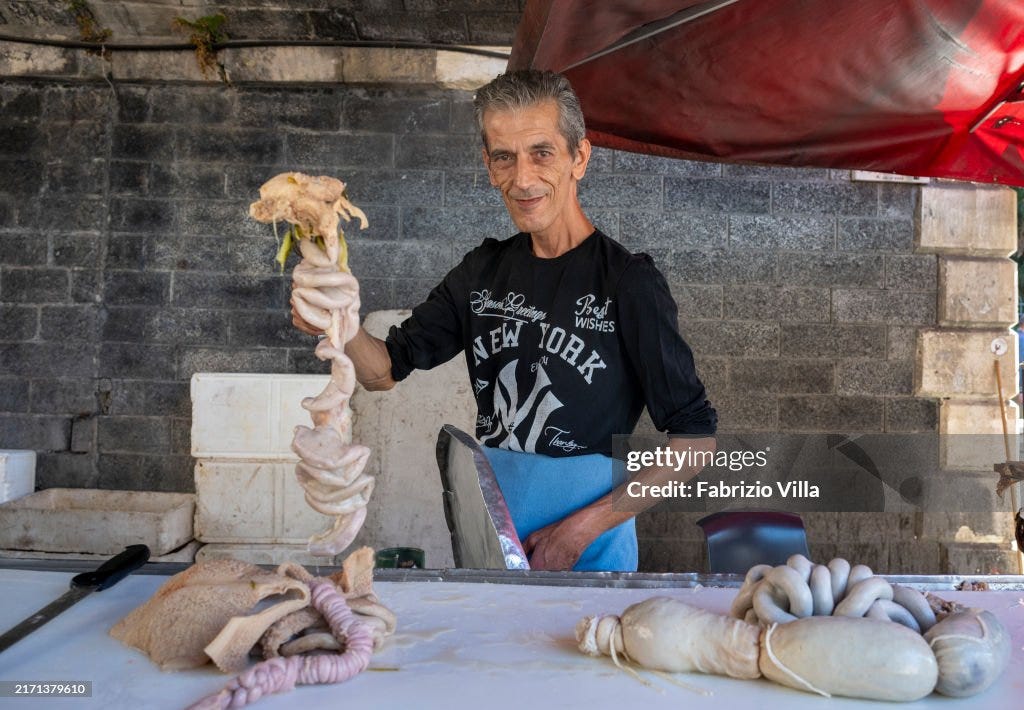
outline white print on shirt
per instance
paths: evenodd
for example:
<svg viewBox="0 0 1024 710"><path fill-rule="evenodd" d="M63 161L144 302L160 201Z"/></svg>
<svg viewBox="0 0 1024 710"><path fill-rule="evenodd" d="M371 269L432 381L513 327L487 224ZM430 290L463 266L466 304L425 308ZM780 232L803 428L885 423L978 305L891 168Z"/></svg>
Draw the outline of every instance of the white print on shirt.
<svg viewBox="0 0 1024 710"><path fill-rule="evenodd" d="M606 299L603 306L597 306L593 305L597 298L594 294L588 294L576 300L577 309L574 313L576 328L605 332L615 332L615 321L606 319L612 301L610 297Z"/></svg>
<svg viewBox="0 0 1024 710"><path fill-rule="evenodd" d="M474 384L474 388L476 396L477 395L490 384L486 381L476 377Z"/></svg>
<svg viewBox="0 0 1024 710"><path fill-rule="evenodd" d="M591 350L590 354L581 365L576 364L585 344L583 340L574 334L568 334L563 328L545 323L539 323L542 333L540 345L544 349L551 353L556 354L568 364L574 366L588 384L592 384L594 370L607 368L606 364L596 350Z"/></svg>
<svg viewBox="0 0 1024 710"><path fill-rule="evenodd" d="M535 322L543 320L547 317L547 313L533 306L525 305L526 295L509 292L503 300L496 300L491 298L491 292L487 289L480 291L475 291L470 293L470 308L473 313L482 316L489 316L523 322Z"/></svg>
<svg viewBox="0 0 1024 710"><path fill-rule="evenodd" d="M506 348L515 348L519 346L519 339L522 328L523 322L508 323L503 321L500 326L488 332L489 338L490 352L488 352L482 336L477 336L473 342L473 353L475 364L479 365L482 360L486 360L490 355L495 354Z"/></svg>
<svg viewBox="0 0 1024 710"><path fill-rule="evenodd" d="M572 433L553 426L549 426L544 429L545 436L551 431L555 432L553 436L549 442L549 446L553 448L558 448L568 453L587 448L583 445L580 445L572 439L565 439L561 436Z"/></svg>
<svg viewBox="0 0 1024 710"><path fill-rule="evenodd" d="M542 322L538 324L541 330L540 348L558 356L577 370L588 384L592 384L593 375L596 370L604 369L608 366L596 350L591 350L589 355L580 362L580 358L586 342L576 335L567 333L563 328ZM479 365L485 360L506 348L518 348L523 323L519 322L514 324L504 323L489 332L487 342L482 335L474 338L472 353L475 365Z"/></svg>
<svg viewBox="0 0 1024 710"><path fill-rule="evenodd" d="M498 447L514 451L536 453L536 443L550 414L564 405L551 390L552 383L543 367L538 367L533 388L524 400L520 403L516 369L519 362L516 358L503 367L495 384L493 406L493 430L480 438L481 445L495 439ZM525 440L521 441L515 432L520 426L529 423L529 429ZM504 438L498 439L504 433Z"/></svg>

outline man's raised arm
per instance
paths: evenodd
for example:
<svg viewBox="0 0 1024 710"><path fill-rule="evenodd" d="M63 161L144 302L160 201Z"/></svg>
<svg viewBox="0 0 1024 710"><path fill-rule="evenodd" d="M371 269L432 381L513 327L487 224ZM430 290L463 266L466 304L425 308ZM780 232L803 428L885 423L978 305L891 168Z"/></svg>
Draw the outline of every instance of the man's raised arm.
<svg viewBox="0 0 1024 710"><path fill-rule="evenodd" d="M396 383L391 374L391 360L384 341L373 336L360 326L357 333L345 346L345 353L353 362L357 381L368 391L379 391L390 390ZM323 336L323 330L317 328L306 321L300 316L293 305L292 310L292 323L299 330L310 335Z"/></svg>
<svg viewBox="0 0 1024 710"><path fill-rule="evenodd" d="M391 359L384 341L369 334L361 325L358 332L345 346L345 353L350 357L354 364L357 381L368 391L380 391L389 390L394 387L396 383L391 374Z"/></svg>

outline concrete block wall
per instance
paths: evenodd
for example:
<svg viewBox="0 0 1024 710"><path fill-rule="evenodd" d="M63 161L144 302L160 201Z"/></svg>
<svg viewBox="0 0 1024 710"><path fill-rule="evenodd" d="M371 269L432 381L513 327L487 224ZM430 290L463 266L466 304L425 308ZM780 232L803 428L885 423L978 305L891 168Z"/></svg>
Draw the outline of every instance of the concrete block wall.
<svg viewBox="0 0 1024 710"><path fill-rule="evenodd" d="M371 228L351 237L353 270L361 277L364 312L413 306L481 237L511 233L508 216L481 168L467 93L421 88L328 88L117 85L12 81L2 87L0 231L0 299L4 314L1 422L9 445L41 450L40 483L188 490L188 378L196 371L320 372L310 338L294 331L287 317L288 278L273 269L273 231L246 218L246 209L263 180L286 168L340 175L371 219ZM683 332L693 347L711 396L729 429L905 431L936 428L935 401L912 394L912 344L919 328L935 325L936 258L912 254L915 187L849 182L845 173L735 166L667 160L597 149L582 190L582 201L597 224L632 249L652 253L679 301Z"/></svg>
<svg viewBox="0 0 1024 710"><path fill-rule="evenodd" d="M362 281L363 312L413 306L480 238L512 232L506 213L481 168L468 92L424 86L434 75L415 54L382 55L235 51L229 58L238 80L233 88L204 82L188 56L114 58L112 87L102 80L107 65L84 54L41 50L25 57L3 49L0 70L20 75L0 87L0 443L39 450L39 484L190 491L188 378L196 371L325 372L312 355L313 340L291 329L286 311L288 280L273 269L274 236L244 216L261 182L284 169L340 175L370 216L371 228L351 238L353 268ZM966 219L931 233L963 232L971 246L953 261L922 251L915 222L928 223L916 185L851 183L845 171L734 166L663 159L597 149L580 195L597 225L632 249L652 253L679 303L681 323L725 430L911 432L939 430L939 395L920 389L919 340L946 320L961 320L974 303L940 299L941 280L968 282L988 240ZM229 14L231 36L379 37L509 45L521 3L505 0L386 0L334 3L276 0L240 5ZM876 514L851 533L835 515L815 514L808 524L813 545L892 572L964 559L948 545L997 544L985 535L1006 535L1005 521L971 520L962 539L944 540L923 522ZM695 569L703 562L698 529L681 513L655 513L640 520L642 569ZM219 8L196 0L140 3L90 2L101 24L133 37L168 38L167 17L209 14ZM55 2L12 2L0 2L9 31L75 34ZM382 62L406 85L341 83L372 81ZM978 301L1000 313L1007 307L997 286ZM853 550L850 536L874 529L889 531ZM280 83L251 86L246 78Z"/></svg>
<svg viewBox="0 0 1024 710"><path fill-rule="evenodd" d="M510 45L524 3L519 0L299 0L247 0L225 3L196 0L138 0L127 2L108 0L89 0L88 5L98 26L109 29L114 42L140 38L147 40L181 38L173 29L174 18L183 17L191 20L220 12L229 18L224 28L232 38L262 39L266 38L397 40L452 43ZM63 0L0 0L0 17L9 34L39 36L55 33L77 38L78 30L73 14Z"/></svg>
<svg viewBox="0 0 1024 710"><path fill-rule="evenodd" d="M726 430L833 431L931 431L937 423L936 401L915 396L913 389L914 342L919 328L935 323L936 263L934 256L913 254L915 187L848 182L845 173L683 163L666 167L664 203L638 218L623 210L620 225L624 244L648 250L663 267L680 307L682 326ZM642 162L635 156L616 156L616 168ZM684 179L672 175L683 169L692 174ZM660 163L645 159L647 168Z"/></svg>
<svg viewBox="0 0 1024 710"><path fill-rule="evenodd" d="M40 451L38 484L191 491L188 379L195 371L324 372L312 354L313 340L291 328L287 313L288 278L274 270L272 230L247 220L246 209L263 180L286 168L338 175L350 182L352 197L370 214L371 228L351 237L352 265L362 282L363 312L413 306L480 238L512 232L506 212L483 172L467 93L418 87L274 87L81 83L24 80L3 85L0 151L0 291L5 327L0 337L0 429L6 445ZM916 186L850 182L846 173L675 161L597 149L580 193L596 224L634 250L652 253L679 302L682 325L725 429L808 431L934 431L938 424L936 401L913 392L913 356L917 332L936 323L937 258L913 253ZM693 533L681 520L664 535L641 523L644 548L655 549L665 540L680 544Z"/></svg>

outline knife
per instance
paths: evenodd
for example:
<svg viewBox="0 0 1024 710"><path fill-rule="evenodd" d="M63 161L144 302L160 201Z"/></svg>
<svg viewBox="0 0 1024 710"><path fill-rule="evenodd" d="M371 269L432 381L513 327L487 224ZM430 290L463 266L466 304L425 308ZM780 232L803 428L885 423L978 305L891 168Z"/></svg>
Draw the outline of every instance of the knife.
<svg viewBox="0 0 1024 710"><path fill-rule="evenodd" d="M55 617L95 591L102 591L114 585L132 572L144 565L149 560L150 550L145 544L129 545L120 553L104 563L94 571L76 575L70 582L70 589L59 598L36 612L0 636L0 653Z"/></svg>
<svg viewBox="0 0 1024 710"><path fill-rule="evenodd" d="M442 497L446 521L451 535L454 559L457 567L484 569L529 569L528 559L518 536L504 497L487 457L473 437L453 426L445 424L439 432L436 451L442 483Z"/></svg>

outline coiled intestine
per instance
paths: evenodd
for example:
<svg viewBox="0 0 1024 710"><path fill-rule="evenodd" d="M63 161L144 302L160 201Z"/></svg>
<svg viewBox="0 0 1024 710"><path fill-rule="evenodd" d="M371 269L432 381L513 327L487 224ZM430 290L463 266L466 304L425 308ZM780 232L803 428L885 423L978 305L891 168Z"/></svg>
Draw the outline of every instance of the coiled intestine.
<svg viewBox="0 0 1024 710"><path fill-rule="evenodd" d="M356 382L353 362L344 354L344 344L354 336L359 326L359 304L358 283L351 274L338 270L334 254L324 252L308 240L302 240L299 245L304 258L294 271L293 304L301 317L313 325L324 328L327 336L318 343L315 353L319 359L331 361L331 379L320 394L303 400L302 405L311 415L313 427L297 426L291 448L300 459L296 467L296 474L308 504L320 513L336 516L331 529L310 538L308 550L314 555L336 555L351 544L365 520L367 504L374 486L374 478L363 472L370 452L367 447L351 443L352 416L349 404Z"/></svg>
<svg viewBox="0 0 1024 710"><path fill-rule="evenodd" d="M351 610L330 580L325 578L316 578L310 584L312 606L324 617L332 635L344 650L338 653L323 655L297 655L286 658L274 657L264 661L243 672L217 693L207 696L191 706L188 710L223 710L227 708L239 708L254 702L266 695L288 691L298 684L325 684L345 682L365 670L369 664L373 649L372 629Z"/></svg>
<svg viewBox="0 0 1024 710"><path fill-rule="evenodd" d="M794 555L782 566L758 565L750 569L730 611L731 616L765 626L774 623L783 623L810 616L829 615L872 618L895 621L919 633L925 632L936 623L936 616L925 596L912 588L890 584L863 565L851 566L845 559L837 558L825 565L816 565L802 555Z"/></svg>
<svg viewBox="0 0 1024 710"><path fill-rule="evenodd" d="M302 405L310 414L314 427L296 426L291 448L300 459L295 472L308 504L318 512L336 517L331 528L310 538L308 549L313 555L336 556L352 543L366 518L366 507L374 486L374 478L364 473L370 449L352 443L352 415L349 402L356 385L354 365L344 352L344 345L356 335L359 327L359 283L348 270L343 233L339 236L338 217L357 217L365 228L365 216L346 199L344 182L328 177L311 177L296 173L284 173L267 182L260 190L261 200L250 207L250 215L263 222L284 220L298 226L303 237L297 241L303 259L293 272L292 307L307 323L326 332L314 351L318 359L331 361L330 381L319 395L303 399ZM323 249L314 239L321 236Z"/></svg>

